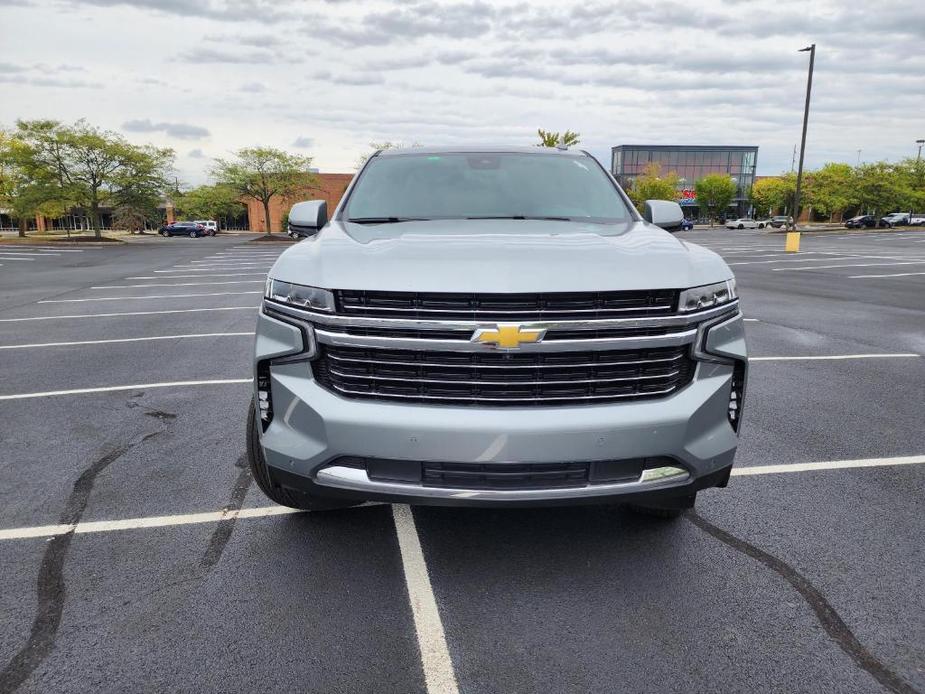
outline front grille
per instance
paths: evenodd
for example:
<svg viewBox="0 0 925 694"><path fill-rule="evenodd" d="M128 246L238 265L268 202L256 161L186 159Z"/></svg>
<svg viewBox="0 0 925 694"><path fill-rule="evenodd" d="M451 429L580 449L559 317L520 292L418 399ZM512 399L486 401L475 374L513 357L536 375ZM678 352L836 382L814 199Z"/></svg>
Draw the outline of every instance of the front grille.
<svg viewBox="0 0 925 694"><path fill-rule="evenodd" d="M315 377L325 388L346 397L455 405L518 406L592 404L661 397L671 394L690 382L695 368L687 346L623 350L552 352L456 352L345 347L322 345L318 359L311 364Z"/></svg>
<svg viewBox="0 0 925 694"><path fill-rule="evenodd" d="M422 466L422 484L426 486L448 488L477 489L541 489L586 486L589 481L589 462L549 463L437 463L425 462Z"/></svg>
<svg viewBox="0 0 925 694"><path fill-rule="evenodd" d="M392 328L345 326L326 326L322 328L327 332L335 332L349 335L387 337L413 339L432 339L469 341L473 333L472 328L457 330L421 330L409 328ZM605 329L587 330L549 329L543 342L553 342L557 340L568 340L622 337L648 337L665 335L676 333L678 329L660 327L630 328L621 327Z"/></svg>
<svg viewBox="0 0 925 694"><path fill-rule="evenodd" d="M663 316L676 309L678 290L653 290L600 292L495 294L367 291L339 290L335 292L338 314L349 316L460 320L502 321L555 320L582 320L627 317Z"/></svg>

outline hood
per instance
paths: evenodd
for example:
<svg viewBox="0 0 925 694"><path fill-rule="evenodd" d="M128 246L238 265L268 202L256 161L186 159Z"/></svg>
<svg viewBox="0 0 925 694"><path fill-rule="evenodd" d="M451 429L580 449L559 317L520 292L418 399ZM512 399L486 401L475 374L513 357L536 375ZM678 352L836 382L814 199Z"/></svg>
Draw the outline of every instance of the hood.
<svg viewBox="0 0 925 694"><path fill-rule="evenodd" d="M682 241L645 221L606 225L538 220L433 220L391 224L363 225L333 221L315 236L305 239L281 254L269 274L274 279L330 289L490 293L602 291L691 287L721 281L733 276L720 256L702 247Z"/></svg>

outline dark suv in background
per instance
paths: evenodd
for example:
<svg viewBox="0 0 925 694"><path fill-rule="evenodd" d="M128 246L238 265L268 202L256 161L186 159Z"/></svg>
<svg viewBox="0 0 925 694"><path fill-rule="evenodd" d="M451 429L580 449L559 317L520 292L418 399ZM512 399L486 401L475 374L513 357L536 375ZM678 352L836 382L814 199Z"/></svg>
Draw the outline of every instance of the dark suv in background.
<svg viewBox="0 0 925 694"><path fill-rule="evenodd" d="M191 238L197 238L201 236L214 236L216 231L208 229L204 224L190 221L183 221L181 222L175 222L161 227L159 233L165 237L180 236L187 236Z"/></svg>
<svg viewBox="0 0 925 694"><path fill-rule="evenodd" d="M845 223L845 228L873 228L878 226L878 221L876 217L872 215L860 215L848 219Z"/></svg>

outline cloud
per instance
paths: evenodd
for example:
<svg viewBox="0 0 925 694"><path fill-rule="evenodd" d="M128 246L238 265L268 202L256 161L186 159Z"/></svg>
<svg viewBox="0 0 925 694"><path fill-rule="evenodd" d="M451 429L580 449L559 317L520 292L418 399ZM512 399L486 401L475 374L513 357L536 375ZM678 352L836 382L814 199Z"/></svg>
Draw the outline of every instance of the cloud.
<svg viewBox="0 0 925 694"><path fill-rule="evenodd" d="M205 158L205 156L202 149L196 148L191 150L187 153L187 157L196 159L200 159Z"/></svg>
<svg viewBox="0 0 925 694"><path fill-rule="evenodd" d="M210 35L206 37L206 40L217 42L230 46L238 46L240 45L259 48L274 48L284 45L282 38L274 34L266 33L260 34L226 34Z"/></svg>
<svg viewBox="0 0 925 694"><path fill-rule="evenodd" d="M265 92L267 88L263 83L257 82L250 82L242 85L239 90L243 92L256 93L260 93Z"/></svg>
<svg viewBox="0 0 925 694"><path fill-rule="evenodd" d="M314 139L310 137L300 136L293 142L291 146L297 148L311 148L314 144Z"/></svg>
<svg viewBox="0 0 925 694"><path fill-rule="evenodd" d="M244 22L275 23L290 19L296 16L295 12L279 9L279 3L269 0L197 0L193 2L186 0L70 0L71 5L77 7L84 5L103 7L123 6L183 17L196 17L229 22Z"/></svg>
<svg viewBox="0 0 925 694"><path fill-rule="evenodd" d="M182 139L198 139L210 136L209 129L202 127L184 123L177 123L161 122L155 123L148 119L129 120L122 124L122 129L129 132L151 133L152 132L162 132L171 137Z"/></svg>
<svg viewBox="0 0 925 694"><path fill-rule="evenodd" d="M197 46L180 54L179 59L184 62L193 63L264 64L270 64L279 62L278 56L272 52L268 51L250 49L245 51L232 48L216 48L205 46Z"/></svg>

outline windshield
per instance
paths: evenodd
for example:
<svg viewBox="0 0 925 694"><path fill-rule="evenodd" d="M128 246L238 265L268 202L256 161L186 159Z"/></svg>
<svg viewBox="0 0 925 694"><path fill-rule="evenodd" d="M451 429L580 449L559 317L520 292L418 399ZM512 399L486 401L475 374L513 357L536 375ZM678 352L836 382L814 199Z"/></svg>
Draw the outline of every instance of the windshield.
<svg viewBox="0 0 925 694"><path fill-rule="evenodd" d="M414 219L535 218L606 223L631 220L632 216L615 187L597 163L589 157L565 156L558 154L494 153L451 153L439 155L407 154L377 157L370 161L358 180L347 204L345 216L348 221L384 222Z"/></svg>

